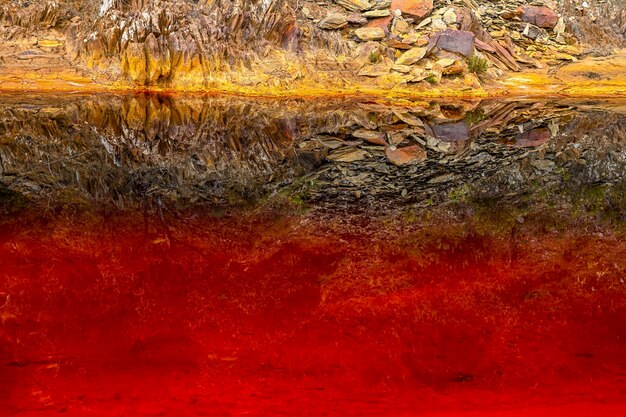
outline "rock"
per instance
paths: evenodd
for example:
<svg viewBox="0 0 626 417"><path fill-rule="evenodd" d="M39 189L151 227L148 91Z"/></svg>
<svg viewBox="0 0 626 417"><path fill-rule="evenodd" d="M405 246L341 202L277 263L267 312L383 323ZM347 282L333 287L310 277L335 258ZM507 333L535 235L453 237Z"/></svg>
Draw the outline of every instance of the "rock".
<svg viewBox="0 0 626 417"><path fill-rule="evenodd" d="M444 69L454 64L456 60L451 58L442 58L435 63L438 64Z"/></svg>
<svg viewBox="0 0 626 417"><path fill-rule="evenodd" d="M409 81L415 83L420 82L428 78L429 74L427 71L422 68L416 67L415 66L410 74L414 77Z"/></svg>
<svg viewBox="0 0 626 417"><path fill-rule="evenodd" d="M397 65L393 65L391 69L393 70L401 73L406 74L410 73L412 69L412 66L408 65L401 65L395 64Z"/></svg>
<svg viewBox="0 0 626 417"><path fill-rule="evenodd" d="M368 22L367 18L362 14L360 13L351 13L351 14L347 16L347 22L350 24L357 25L361 26L367 24Z"/></svg>
<svg viewBox="0 0 626 417"><path fill-rule="evenodd" d="M385 33L382 28L374 27L364 27L362 28L356 29L354 33L360 40L365 41L372 41L381 40L385 38Z"/></svg>
<svg viewBox="0 0 626 417"><path fill-rule="evenodd" d="M389 47L401 50L408 50L412 48L412 45L408 43L399 41L394 39L392 39L386 42L385 41L385 45L389 46Z"/></svg>
<svg viewBox="0 0 626 417"><path fill-rule="evenodd" d="M555 162L545 159L539 159L531 162L531 165L537 169L541 171L548 171L552 170L555 166Z"/></svg>
<svg viewBox="0 0 626 417"><path fill-rule="evenodd" d="M417 47L409 50L401 54L396 61L394 65L413 65L422 59L426 54L426 48L421 47Z"/></svg>
<svg viewBox="0 0 626 417"><path fill-rule="evenodd" d="M292 52L296 52L298 50L300 29L297 23L294 21L284 25L280 33L280 47L284 50Z"/></svg>
<svg viewBox="0 0 626 417"><path fill-rule="evenodd" d="M391 6L391 0L374 0L371 2L373 5L373 9L380 10L385 9L389 9Z"/></svg>
<svg viewBox="0 0 626 417"><path fill-rule="evenodd" d="M386 33L388 30L389 25L392 20L392 16L390 14L390 16L379 18L370 19L366 26L367 27L377 27L383 29Z"/></svg>
<svg viewBox="0 0 626 417"><path fill-rule="evenodd" d="M460 54L466 57L471 56L474 52L474 42L475 36L473 32L448 29L434 35L429 42L428 51L432 50L435 46L443 50Z"/></svg>
<svg viewBox="0 0 626 417"><path fill-rule="evenodd" d="M464 75L464 77L463 84L468 87L472 88L473 89L481 89L482 87L478 78L476 74L470 73L468 73Z"/></svg>
<svg viewBox="0 0 626 417"><path fill-rule="evenodd" d="M415 43L419 40L420 36L420 35L416 33L412 33L404 38L403 41L405 43L410 45Z"/></svg>
<svg viewBox="0 0 626 417"><path fill-rule="evenodd" d="M553 29L554 31L557 35L562 35L564 32L565 34L566 26L563 18L561 18L563 17L559 18L557 23L554 27Z"/></svg>
<svg viewBox="0 0 626 417"><path fill-rule="evenodd" d="M432 131L435 138L442 141L451 142L455 142L464 141L470 138L470 133L468 125L465 121L458 121L460 122L447 123L435 124L431 126Z"/></svg>
<svg viewBox="0 0 626 417"><path fill-rule="evenodd" d="M368 11L363 14L366 18L375 18L386 17L390 16L391 13L390 13L389 9L381 9L379 10L374 10Z"/></svg>
<svg viewBox="0 0 626 417"><path fill-rule="evenodd" d="M418 30L428 25L432 22L432 19L429 17L428 17L424 19L416 26L416 30Z"/></svg>
<svg viewBox="0 0 626 417"><path fill-rule="evenodd" d="M394 115L399 118L402 122L406 123L412 126L419 126L423 128L424 124L418 117L407 111L393 111Z"/></svg>
<svg viewBox="0 0 626 417"><path fill-rule="evenodd" d="M146 63L146 80L148 84L155 84L160 77L166 78L169 76L171 69L171 62L170 53L167 45L164 44L164 38L160 37L158 41L152 32L146 38L144 45L145 49Z"/></svg>
<svg viewBox="0 0 626 417"><path fill-rule="evenodd" d="M419 145L410 146L401 148L397 148L394 146L390 146L386 148L385 153L387 157L394 165L401 166L405 165L416 164L424 161L427 157L427 153L425 149Z"/></svg>
<svg viewBox="0 0 626 417"><path fill-rule="evenodd" d="M391 27L390 31L393 36L399 37L408 33L411 28L407 21L404 18L400 17L394 17Z"/></svg>
<svg viewBox="0 0 626 417"><path fill-rule="evenodd" d="M366 159L369 155L366 151L358 148L347 147L343 147L332 152L328 155L328 159L332 161L339 162L353 162L360 161Z"/></svg>
<svg viewBox="0 0 626 417"><path fill-rule="evenodd" d="M450 8L443 14L442 18L445 23L449 25L453 24L457 22L457 16L454 10L455 9Z"/></svg>
<svg viewBox="0 0 626 417"><path fill-rule="evenodd" d="M348 10L353 12L360 11L364 11L369 10L372 6L369 1L365 0L335 0L336 3Z"/></svg>
<svg viewBox="0 0 626 417"><path fill-rule="evenodd" d="M576 61L576 58L566 53L560 52L555 52L554 54L554 58L558 60L567 61Z"/></svg>
<svg viewBox="0 0 626 417"><path fill-rule="evenodd" d="M432 12L433 8L433 0L392 0L391 5L391 9L394 10L399 9L403 15L406 15L415 19L415 21L420 21L426 17Z"/></svg>
<svg viewBox="0 0 626 417"><path fill-rule="evenodd" d="M572 45L566 45L565 47L559 48L561 53L562 52L572 55L580 55L582 52L583 51L579 48Z"/></svg>
<svg viewBox="0 0 626 417"><path fill-rule="evenodd" d="M354 131L352 134L353 137L361 139L374 144L381 145L387 145L385 138L383 133L375 130L363 129L362 128Z"/></svg>
<svg viewBox="0 0 626 417"><path fill-rule="evenodd" d="M124 52L122 59L122 68L125 73L129 75L134 82L143 83L146 79L147 74L146 69L146 55L142 43L130 42Z"/></svg>
<svg viewBox="0 0 626 417"><path fill-rule="evenodd" d="M444 19L436 18L432 20L431 24L431 28L435 31L442 31L447 29L447 24L442 20Z"/></svg>
<svg viewBox="0 0 626 417"><path fill-rule="evenodd" d="M535 147L547 142L552 136L552 133L549 128L537 128L519 134L517 135L515 144L519 147Z"/></svg>
<svg viewBox="0 0 626 417"><path fill-rule="evenodd" d="M330 13L318 23L318 27L322 29L329 30L333 30L340 29L348 25L348 21L345 15L338 13Z"/></svg>
<svg viewBox="0 0 626 417"><path fill-rule="evenodd" d="M458 75L464 73L468 68L467 64L464 61L460 60L454 60L453 64L448 66L444 68L443 74L446 75Z"/></svg>
<svg viewBox="0 0 626 417"><path fill-rule="evenodd" d="M430 83L432 84L436 84L440 82L443 74L443 70L440 65L435 64L430 71L425 79Z"/></svg>
<svg viewBox="0 0 626 417"><path fill-rule="evenodd" d="M523 22L530 23L539 27L551 29L555 27L559 18L556 12L549 8L544 6L522 6L518 8L517 13Z"/></svg>
<svg viewBox="0 0 626 417"><path fill-rule="evenodd" d="M522 35L530 39L537 39L541 33L541 29L538 27L527 23L522 33Z"/></svg>
<svg viewBox="0 0 626 417"><path fill-rule="evenodd" d="M406 132L392 132L388 133L388 140L389 144L393 146L397 146L406 141L407 137L407 136Z"/></svg>
<svg viewBox="0 0 626 417"><path fill-rule="evenodd" d="M369 65L365 66L358 71L357 75L361 76L374 77L379 77L385 75L389 73L390 67L383 63L379 63L381 64Z"/></svg>
<svg viewBox="0 0 626 417"><path fill-rule="evenodd" d="M326 147L330 149L336 149L342 146L344 144L343 143L340 139L331 137L319 137L318 139L319 143Z"/></svg>

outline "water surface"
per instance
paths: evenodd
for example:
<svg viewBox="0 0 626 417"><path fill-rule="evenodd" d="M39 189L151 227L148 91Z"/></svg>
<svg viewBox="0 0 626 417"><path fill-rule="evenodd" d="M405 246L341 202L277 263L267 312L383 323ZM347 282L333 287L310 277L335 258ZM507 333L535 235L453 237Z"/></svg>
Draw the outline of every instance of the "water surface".
<svg viewBox="0 0 626 417"><path fill-rule="evenodd" d="M11 416L68 415L76 416L323 415L623 415L626 409L626 255L625 233L626 103L617 101L543 101L423 102L400 105L350 101L253 101L234 98L139 96L2 96L0 102L0 408Z"/></svg>

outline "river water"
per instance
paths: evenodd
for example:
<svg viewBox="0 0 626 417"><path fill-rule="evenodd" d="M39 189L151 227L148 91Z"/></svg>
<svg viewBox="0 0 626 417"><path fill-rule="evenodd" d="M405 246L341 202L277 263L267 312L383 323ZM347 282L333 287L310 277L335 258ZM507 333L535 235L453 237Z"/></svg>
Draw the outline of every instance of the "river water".
<svg viewBox="0 0 626 417"><path fill-rule="evenodd" d="M386 102L371 100L252 100L232 97L120 95L6 96L0 97L0 416L92 416L391 415L484 416L625 415L626 403L626 102L607 100L521 100Z"/></svg>

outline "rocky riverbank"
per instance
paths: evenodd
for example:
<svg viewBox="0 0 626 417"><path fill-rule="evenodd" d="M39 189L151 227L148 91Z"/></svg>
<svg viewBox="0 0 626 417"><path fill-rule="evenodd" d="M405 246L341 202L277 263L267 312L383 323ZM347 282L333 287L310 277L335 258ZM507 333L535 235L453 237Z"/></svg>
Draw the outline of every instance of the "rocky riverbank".
<svg viewBox="0 0 626 417"><path fill-rule="evenodd" d="M626 15L618 0L576 2L572 0L523 2L518 0L475 3L471 0L373 0L303 1L277 0L268 2L159 0L150 2L106 0L97 4L74 0L35 2L6 1L0 7L0 83L3 90L183 90L225 92L260 95L313 95L372 94L399 97L422 96L478 96L539 93L597 95L625 93L626 56L623 51L626 29Z"/></svg>

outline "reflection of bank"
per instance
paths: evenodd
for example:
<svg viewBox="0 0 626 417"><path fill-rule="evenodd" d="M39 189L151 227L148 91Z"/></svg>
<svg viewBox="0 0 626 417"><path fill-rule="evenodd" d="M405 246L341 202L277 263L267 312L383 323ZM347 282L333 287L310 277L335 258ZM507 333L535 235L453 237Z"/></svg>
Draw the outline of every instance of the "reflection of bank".
<svg viewBox="0 0 626 417"><path fill-rule="evenodd" d="M541 175L546 176L545 168L574 169L588 181L602 182L614 176L620 166L626 166L614 146L617 136L602 126L609 121L618 129L625 116L596 104L592 109L578 109L576 103L512 101L410 103L404 107L351 101L249 100L200 96L183 97L147 95L85 97L39 97L32 100L14 96L0 98L0 157L3 183L28 196L113 203L123 207L150 199L177 202L205 202L219 204L254 204L279 189L300 187L303 177L316 188L306 195L316 199L356 201L363 197L373 201L402 197L403 204L445 194L448 188L499 178L505 191L513 182L520 187L536 174L520 170L520 166L542 167ZM572 157L580 164L586 159L591 164L571 167ZM535 159L551 161L521 164ZM601 170L592 170L593 163L599 164ZM606 163L609 159L619 162L613 165ZM586 141L590 134L598 140ZM593 156L586 148L597 150Z"/></svg>

